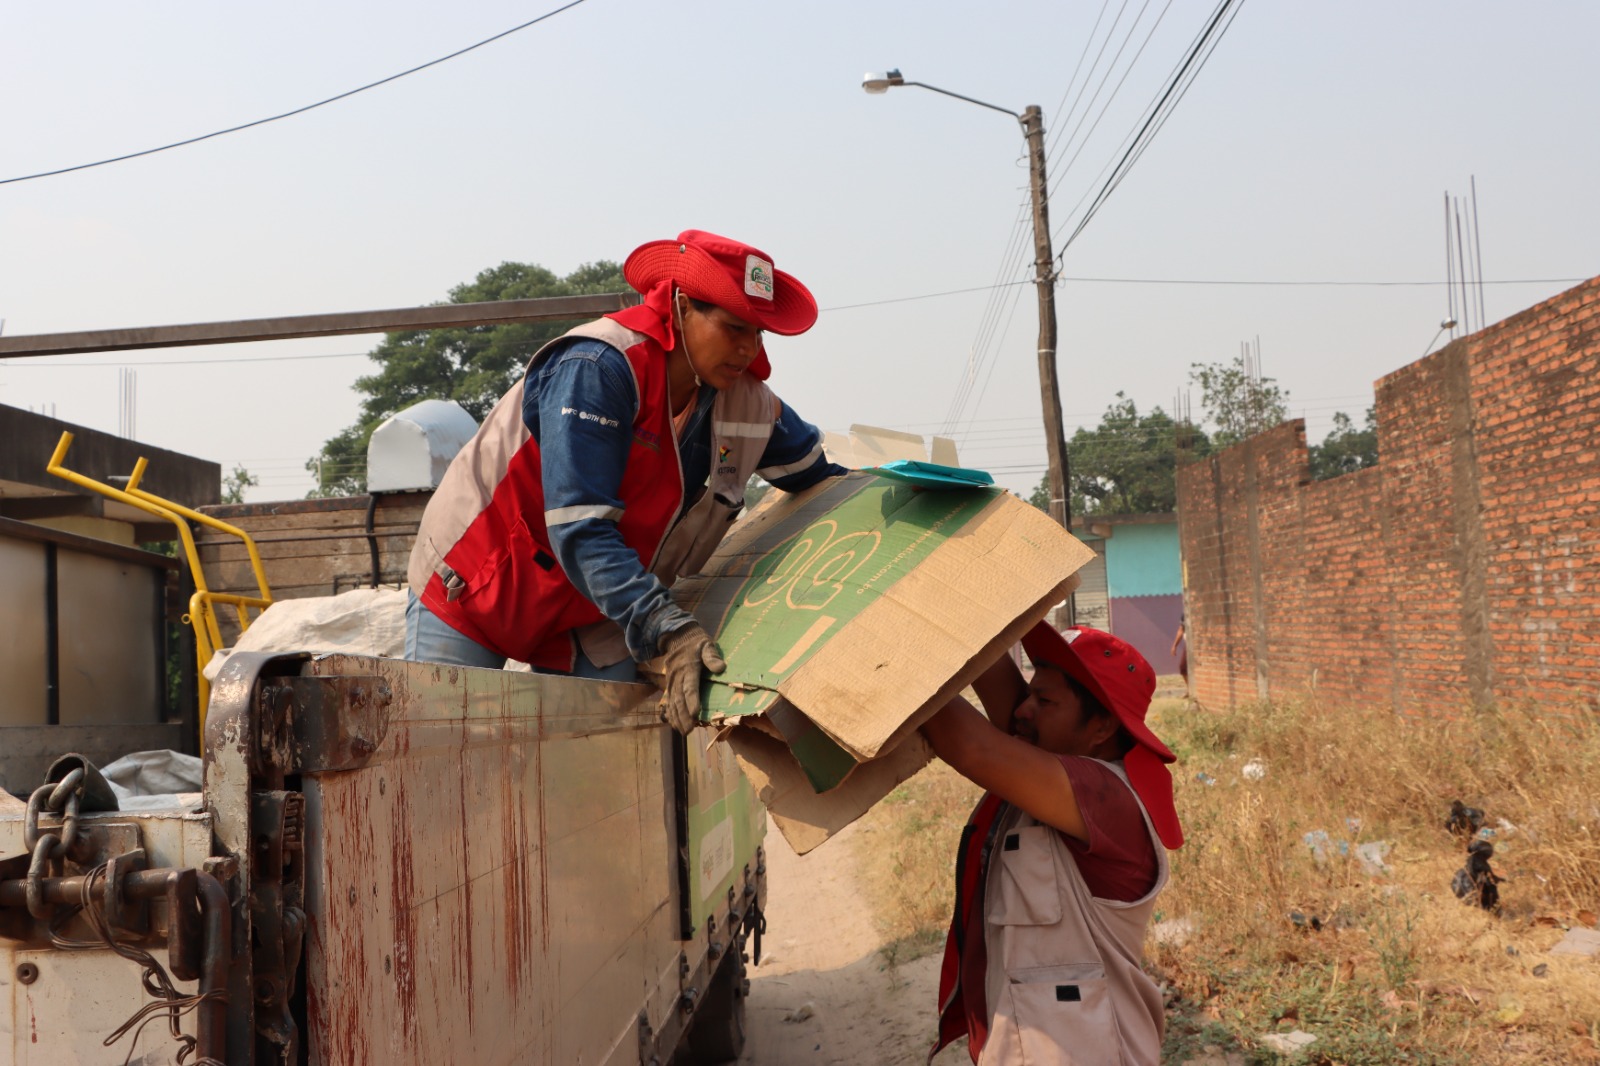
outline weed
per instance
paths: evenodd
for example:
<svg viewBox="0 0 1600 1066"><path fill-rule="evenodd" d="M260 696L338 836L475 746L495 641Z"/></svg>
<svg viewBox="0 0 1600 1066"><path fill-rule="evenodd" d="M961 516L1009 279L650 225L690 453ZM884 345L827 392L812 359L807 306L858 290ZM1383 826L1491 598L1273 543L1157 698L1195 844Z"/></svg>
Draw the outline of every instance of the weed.
<svg viewBox="0 0 1600 1066"><path fill-rule="evenodd" d="M1318 1036L1298 1060L1308 1065L1600 1063L1600 969L1593 961L1546 955L1564 929L1600 909L1600 723L1593 714L1527 706L1406 718L1375 707L1336 707L1314 701L1274 701L1218 713L1164 699L1152 711L1152 726L1181 757L1174 769L1176 798L1188 843L1171 856L1171 881L1159 904L1165 917L1190 920L1195 932L1182 945L1146 943L1146 962L1174 994L1164 1061L1278 1062L1260 1038L1296 1027ZM903 785L864 818L873 833L856 837L895 960L905 961L940 944L951 907L954 849L977 790L938 763ZM1442 825L1454 798L1485 811L1494 836L1503 907L1493 914L1458 903L1448 887L1465 849ZM1357 849L1380 841L1387 845L1387 873L1363 867ZM1319 831L1327 837L1320 860L1305 838ZM1258 778L1240 772L1255 759L1266 768Z"/></svg>

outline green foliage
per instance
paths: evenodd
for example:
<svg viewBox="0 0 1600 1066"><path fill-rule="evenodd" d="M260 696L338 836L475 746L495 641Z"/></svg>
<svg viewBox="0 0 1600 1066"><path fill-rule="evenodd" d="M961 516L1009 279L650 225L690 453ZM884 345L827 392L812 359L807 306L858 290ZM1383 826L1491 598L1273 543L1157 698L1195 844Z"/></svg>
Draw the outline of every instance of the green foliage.
<svg viewBox="0 0 1600 1066"><path fill-rule="evenodd" d="M1313 445L1308 449L1311 475L1318 480L1330 478L1376 465L1378 458L1377 433L1374 406L1366 410L1364 428L1357 430L1348 415L1340 411L1333 416L1333 428L1320 445Z"/></svg>
<svg viewBox="0 0 1600 1066"><path fill-rule="evenodd" d="M1049 512L1050 492L1049 477L1048 470L1041 478L1039 485L1035 488L1028 498L1029 504L1042 511Z"/></svg>
<svg viewBox="0 0 1600 1066"><path fill-rule="evenodd" d="M1240 355L1230 364L1191 364L1190 382L1199 385L1202 391L1201 403L1205 421L1216 428L1210 441L1215 448L1222 448L1274 427L1287 418L1288 391L1279 388L1273 378L1253 376L1247 372L1244 358Z"/></svg>
<svg viewBox="0 0 1600 1066"><path fill-rule="evenodd" d="M1156 513L1172 512L1176 506L1176 471L1182 442L1185 456L1209 455L1210 441L1203 432L1177 423L1159 407L1141 416L1133 400L1120 392L1095 429L1080 428L1068 442L1073 515ZM1049 489L1047 474L1029 497L1030 504L1048 511Z"/></svg>
<svg viewBox="0 0 1600 1066"><path fill-rule="evenodd" d="M449 399L458 402L480 423L500 397L518 380L529 358L540 346L574 326L576 320L389 333L369 356L380 368L355 382L363 396L358 421L327 441L318 455L306 462L306 469L318 475L318 485L309 496L343 496L364 494L366 446L373 430L385 419L423 399ZM454 304L627 291L619 265L607 260L581 266L563 278L535 264L507 262L479 273L474 280L451 289L448 302Z"/></svg>
<svg viewBox="0 0 1600 1066"><path fill-rule="evenodd" d="M244 494L246 489L260 484L259 479L251 474L240 464L236 463L231 474L224 477L222 481L221 502L225 504L236 504L244 502Z"/></svg>

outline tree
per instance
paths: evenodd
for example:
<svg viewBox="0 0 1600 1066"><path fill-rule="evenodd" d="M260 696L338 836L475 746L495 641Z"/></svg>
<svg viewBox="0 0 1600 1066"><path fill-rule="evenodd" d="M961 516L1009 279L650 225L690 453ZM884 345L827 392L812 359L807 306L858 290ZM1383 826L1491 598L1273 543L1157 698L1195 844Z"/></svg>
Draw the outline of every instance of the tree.
<svg viewBox="0 0 1600 1066"><path fill-rule="evenodd" d="M1254 376L1246 370L1244 356L1239 356L1230 364L1191 364L1190 382L1201 386L1204 420L1215 427L1210 443L1217 448L1222 448L1274 427L1287 418L1288 392L1279 388L1272 378Z"/></svg>
<svg viewBox="0 0 1600 1066"><path fill-rule="evenodd" d="M1179 437L1181 432L1189 455L1208 455L1211 443L1203 432L1179 425L1159 407L1141 416L1134 401L1120 392L1095 429L1079 428L1068 443L1073 514L1078 515L1150 513L1168 513L1176 508L1176 470L1179 458ZM1048 511L1049 490L1047 474L1028 502Z"/></svg>
<svg viewBox="0 0 1600 1066"><path fill-rule="evenodd" d="M260 482L258 478L252 475L240 464L236 463L232 472L223 478L222 483L221 502L225 504L234 504L243 503L245 490L250 487L258 486Z"/></svg>
<svg viewBox="0 0 1600 1066"><path fill-rule="evenodd" d="M1308 449L1311 475L1318 480L1330 478L1376 465L1378 454L1375 407L1366 409L1364 427L1357 430L1349 416L1342 412L1333 415L1333 428L1320 445L1313 445Z"/></svg>
<svg viewBox="0 0 1600 1066"><path fill-rule="evenodd" d="M318 475L318 485L308 496L358 495L365 492L366 447L372 432L385 419L419 401L432 398L456 400L479 422L522 373L527 361L538 348L576 324L576 320L389 333L368 356L380 366L376 373L358 379L355 388L364 395L358 420L325 443L318 455L307 461L305 469ZM627 291L619 265L608 260L583 265L563 278L535 264L505 262L450 290L448 302L455 304Z"/></svg>

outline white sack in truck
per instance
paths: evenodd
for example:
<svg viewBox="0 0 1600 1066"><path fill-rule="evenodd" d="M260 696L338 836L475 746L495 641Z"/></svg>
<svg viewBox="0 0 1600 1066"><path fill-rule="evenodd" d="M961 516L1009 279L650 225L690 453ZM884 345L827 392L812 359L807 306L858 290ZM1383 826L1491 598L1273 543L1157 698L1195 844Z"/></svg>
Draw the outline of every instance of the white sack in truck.
<svg viewBox="0 0 1600 1066"><path fill-rule="evenodd" d="M389 588L361 588L326 597L312 597L276 601L264 610L239 637L232 649L220 649L203 670L208 681L213 681L230 651L303 651L315 653L343 653L404 658L406 590Z"/></svg>

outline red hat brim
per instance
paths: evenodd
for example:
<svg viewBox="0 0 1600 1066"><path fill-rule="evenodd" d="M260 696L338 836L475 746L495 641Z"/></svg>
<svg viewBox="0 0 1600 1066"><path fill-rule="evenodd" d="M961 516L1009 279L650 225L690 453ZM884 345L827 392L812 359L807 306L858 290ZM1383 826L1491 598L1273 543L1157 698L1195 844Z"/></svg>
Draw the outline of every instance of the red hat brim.
<svg viewBox="0 0 1600 1066"><path fill-rule="evenodd" d="M814 325L818 316L818 307L810 291L789 273L774 268L773 298L770 303L749 297L725 268L710 255L693 244L677 240L663 240L645 243L633 251L623 265L624 277L635 290L645 294L662 281L673 281L690 297L710 303L766 331L787 336L804 333Z"/></svg>
<svg viewBox="0 0 1600 1066"><path fill-rule="evenodd" d="M1022 637L1023 646L1033 663L1056 667L1084 686L1119 722L1135 740L1135 745L1123 759L1124 769L1164 846L1173 851L1183 844L1183 834L1174 803L1172 777L1167 765L1176 761L1176 756L1149 728L1144 719L1149 700L1145 699L1142 706L1132 706L1128 698L1114 699L1062 633L1042 621Z"/></svg>

